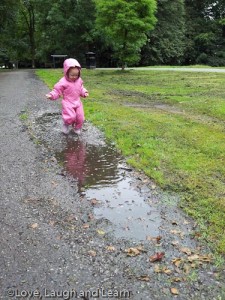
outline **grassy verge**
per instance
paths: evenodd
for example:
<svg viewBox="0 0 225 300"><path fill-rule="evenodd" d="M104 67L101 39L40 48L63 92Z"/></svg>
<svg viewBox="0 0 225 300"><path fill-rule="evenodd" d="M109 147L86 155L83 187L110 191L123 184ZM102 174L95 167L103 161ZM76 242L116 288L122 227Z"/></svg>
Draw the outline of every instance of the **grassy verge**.
<svg viewBox="0 0 225 300"><path fill-rule="evenodd" d="M90 97L84 100L86 118L105 132L106 137L114 141L129 163L138 169L143 171L158 184L163 188L179 192L182 196L182 206L184 210L197 220L202 227L202 237L206 237L208 241L214 244L216 250L225 255L225 122L225 74L214 73L151 71L117 71L83 70L82 77L90 93ZM53 84L62 76L62 70L40 70L36 73L52 88Z"/></svg>

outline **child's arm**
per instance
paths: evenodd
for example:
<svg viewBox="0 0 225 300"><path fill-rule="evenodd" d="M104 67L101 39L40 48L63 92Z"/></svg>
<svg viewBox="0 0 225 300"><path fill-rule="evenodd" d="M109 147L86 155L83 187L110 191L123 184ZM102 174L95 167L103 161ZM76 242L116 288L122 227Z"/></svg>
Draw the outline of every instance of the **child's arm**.
<svg viewBox="0 0 225 300"><path fill-rule="evenodd" d="M46 95L47 99L53 100L57 100L62 94L63 96L64 87L63 82L62 84L61 79L59 82L55 84L53 90L47 94Z"/></svg>
<svg viewBox="0 0 225 300"><path fill-rule="evenodd" d="M81 94L80 92L81 97L84 97L85 98L89 96L89 93L83 85L83 83L82 81L81 88Z"/></svg>

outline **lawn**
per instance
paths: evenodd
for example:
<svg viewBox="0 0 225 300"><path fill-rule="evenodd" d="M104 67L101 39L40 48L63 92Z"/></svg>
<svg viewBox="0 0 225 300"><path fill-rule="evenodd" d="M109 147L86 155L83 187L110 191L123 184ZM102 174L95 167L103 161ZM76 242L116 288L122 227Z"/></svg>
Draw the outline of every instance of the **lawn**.
<svg viewBox="0 0 225 300"><path fill-rule="evenodd" d="M102 130L107 138L113 141L126 158L128 163L146 174L165 190L178 192L181 196L180 206L197 221L201 229L201 236L214 246L216 251L225 254L225 107L225 73L183 72L129 70L131 71L109 70L87 70L83 69L82 74L85 87L89 90L90 96L84 102L86 118ZM51 89L54 84L62 75L62 70L37 70L37 75L45 81Z"/></svg>

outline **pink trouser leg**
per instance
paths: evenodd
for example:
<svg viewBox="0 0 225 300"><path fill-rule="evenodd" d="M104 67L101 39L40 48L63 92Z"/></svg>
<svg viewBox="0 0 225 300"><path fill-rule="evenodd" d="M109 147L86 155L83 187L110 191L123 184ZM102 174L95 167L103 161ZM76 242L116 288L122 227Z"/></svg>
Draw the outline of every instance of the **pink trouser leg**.
<svg viewBox="0 0 225 300"><path fill-rule="evenodd" d="M62 118L64 123L68 125L70 125L75 124L75 128L79 130L82 126L84 121L84 112L82 103L80 103L80 106L76 108L74 107L70 104L66 103L62 103Z"/></svg>
<svg viewBox="0 0 225 300"><path fill-rule="evenodd" d="M77 108L76 109L76 114L75 129L81 129L84 121L84 112L82 102L81 105Z"/></svg>
<svg viewBox="0 0 225 300"><path fill-rule="evenodd" d="M68 125L72 125L76 120L76 114L74 108L71 106L63 103L62 112L62 118L64 123Z"/></svg>

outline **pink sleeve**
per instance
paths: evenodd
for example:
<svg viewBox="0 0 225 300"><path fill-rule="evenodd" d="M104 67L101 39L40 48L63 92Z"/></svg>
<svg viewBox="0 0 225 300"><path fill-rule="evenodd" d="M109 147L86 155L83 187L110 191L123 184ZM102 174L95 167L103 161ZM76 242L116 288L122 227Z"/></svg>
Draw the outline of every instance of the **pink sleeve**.
<svg viewBox="0 0 225 300"><path fill-rule="evenodd" d="M62 97L64 89L64 85L61 79L59 82L55 84L53 90L49 93L51 96L51 100L57 100L61 95Z"/></svg>
<svg viewBox="0 0 225 300"><path fill-rule="evenodd" d="M85 97L85 93L88 92L84 86L83 87L83 82L81 79L81 91L80 96Z"/></svg>

